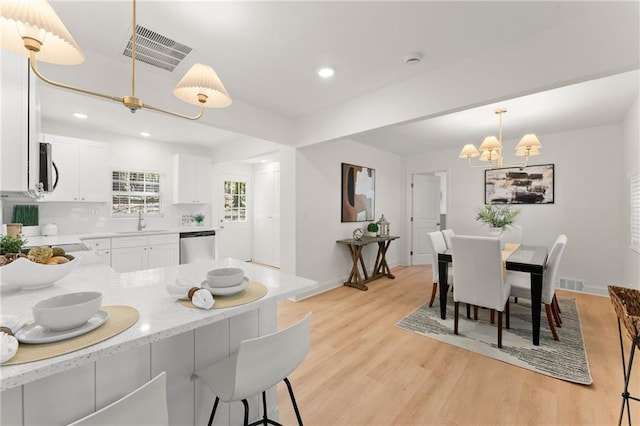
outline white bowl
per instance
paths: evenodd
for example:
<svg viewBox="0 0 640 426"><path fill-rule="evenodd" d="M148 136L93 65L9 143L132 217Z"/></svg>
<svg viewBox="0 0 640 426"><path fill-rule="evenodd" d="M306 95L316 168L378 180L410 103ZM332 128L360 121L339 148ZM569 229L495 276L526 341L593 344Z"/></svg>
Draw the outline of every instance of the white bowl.
<svg viewBox="0 0 640 426"><path fill-rule="evenodd" d="M220 268L212 270L207 273L207 281L208 287L214 288L223 287L229 287L236 286L242 283L244 276L244 271L239 268L232 268Z"/></svg>
<svg viewBox="0 0 640 426"><path fill-rule="evenodd" d="M36 323L48 329L55 331L69 330L80 326L86 323L92 316L98 312L101 306L103 297L101 292L92 291L82 292L70 293L45 299L37 302L32 307L32 312Z"/></svg>
<svg viewBox="0 0 640 426"><path fill-rule="evenodd" d="M8 264L0 267L0 280L3 286L16 287L24 289L34 289L46 287L63 278L70 274L79 265L79 259L75 259L66 263L62 264L49 265L36 263L24 258L19 258Z"/></svg>

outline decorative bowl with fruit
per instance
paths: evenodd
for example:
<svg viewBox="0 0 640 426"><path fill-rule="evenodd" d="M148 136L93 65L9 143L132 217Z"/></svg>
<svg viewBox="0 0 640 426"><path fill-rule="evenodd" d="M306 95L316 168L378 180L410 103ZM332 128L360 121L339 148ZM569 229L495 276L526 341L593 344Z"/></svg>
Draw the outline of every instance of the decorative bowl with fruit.
<svg viewBox="0 0 640 426"><path fill-rule="evenodd" d="M32 248L26 252L10 253L5 253L0 256L0 280L2 287L6 287L28 289L36 289L46 287L51 285L70 274L76 268L79 263L72 255L68 254L60 247L41 246Z"/></svg>

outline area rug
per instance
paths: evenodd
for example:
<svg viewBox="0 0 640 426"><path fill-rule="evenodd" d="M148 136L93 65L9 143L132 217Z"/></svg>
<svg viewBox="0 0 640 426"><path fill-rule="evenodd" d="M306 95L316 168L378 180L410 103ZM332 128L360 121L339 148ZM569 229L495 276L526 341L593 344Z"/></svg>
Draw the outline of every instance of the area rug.
<svg viewBox="0 0 640 426"><path fill-rule="evenodd" d="M440 320L440 304L436 301L431 308L425 304L399 322L397 326L403 329L526 369L542 374L567 381L588 385L592 383L592 379L583 340L581 325L575 299L559 297L558 300L561 311L562 327L557 329L560 340L555 342L550 332L543 306L541 315L540 346L534 346L532 342L531 306L529 301L520 299L517 303L510 303L510 329L503 328L503 346L500 350L497 346L497 325L489 324L489 310L479 309L479 321L467 320L466 315L466 305L460 304L459 336L453 333L453 302L450 295L447 307L447 320Z"/></svg>

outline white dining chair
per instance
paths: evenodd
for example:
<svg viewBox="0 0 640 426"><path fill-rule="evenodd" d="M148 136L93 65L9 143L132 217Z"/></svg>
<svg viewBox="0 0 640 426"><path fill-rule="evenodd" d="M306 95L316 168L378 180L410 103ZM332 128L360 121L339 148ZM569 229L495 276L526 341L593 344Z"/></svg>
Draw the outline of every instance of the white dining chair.
<svg viewBox="0 0 640 426"><path fill-rule="evenodd" d="M310 323L312 314L308 313L305 317L292 326L268 335L242 341L237 352L231 356L199 370L194 373L193 377L201 379L216 396L208 424L212 425L216 410L220 400L226 403L242 401L244 408L244 425L248 426L249 414L249 408L247 398L262 393L263 417L251 425L265 424L279 424L267 417L266 391L282 381L286 383L299 425L302 425L302 419L293 392L291 384L287 377L291 373L299 366L307 354L310 347Z"/></svg>
<svg viewBox="0 0 640 426"><path fill-rule="evenodd" d="M445 241L447 248L451 248L451 237L455 235L454 231L451 229L448 228L441 231L445 240Z"/></svg>
<svg viewBox="0 0 640 426"><path fill-rule="evenodd" d="M432 293L428 307L432 307L434 301L436 296L439 282L439 276L438 253L446 250L447 248L443 234L439 231L436 231L427 233L427 240L431 247L432 259ZM449 265L448 272L448 283L450 286L453 282L453 268Z"/></svg>
<svg viewBox="0 0 640 426"><path fill-rule="evenodd" d="M166 373L162 372L150 381L132 392L101 409L68 425L69 426L143 426L169 426L166 390Z"/></svg>
<svg viewBox="0 0 640 426"><path fill-rule="evenodd" d="M554 339L560 340L555 326L561 327L561 321L559 308L555 294L557 277L557 271L565 248L568 240L566 234L561 234L557 238L546 260L543 280L542 295L542 302L545 306L548 323ZM531 295L530 274L521 272L511 271L507 271L505 279L511 286L511 296L526 299L531 299Z"/></svg>
<svg viewBox="0 0 640 426"><path fill-rule="evenodd" d="M476 307L484 307L498 312L498 347L502 348L502 334L503 312L506 312L506 328L509 328L509 305L510 285L503 278L503 269L500 243L499 238L474 236L452 236L452 255L456 266L453 273L455 282L453 293L454 303L454 333L458 335L458 322L459 302L463 302Z"/></svg>

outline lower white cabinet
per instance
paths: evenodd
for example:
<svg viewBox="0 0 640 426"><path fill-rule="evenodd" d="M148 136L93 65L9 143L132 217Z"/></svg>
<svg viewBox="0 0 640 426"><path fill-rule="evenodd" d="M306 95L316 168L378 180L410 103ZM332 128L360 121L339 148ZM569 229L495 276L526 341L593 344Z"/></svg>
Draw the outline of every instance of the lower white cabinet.
<svg viewBox="0 0 640 426"><path fill-rule="evenodd" d="M111 239L111 267L117 272L125 272L160 267L179 265L179 234L164 234L162 235L136 236L118 237Z"/></svg>
<svg viewBox="0 0 640 426"><path fill-rule="evenodd" d="M93 250L95 254L103 264L111 265L111 238L93 238L91 239L85 239L81 241L90 249Z"/></svg>

